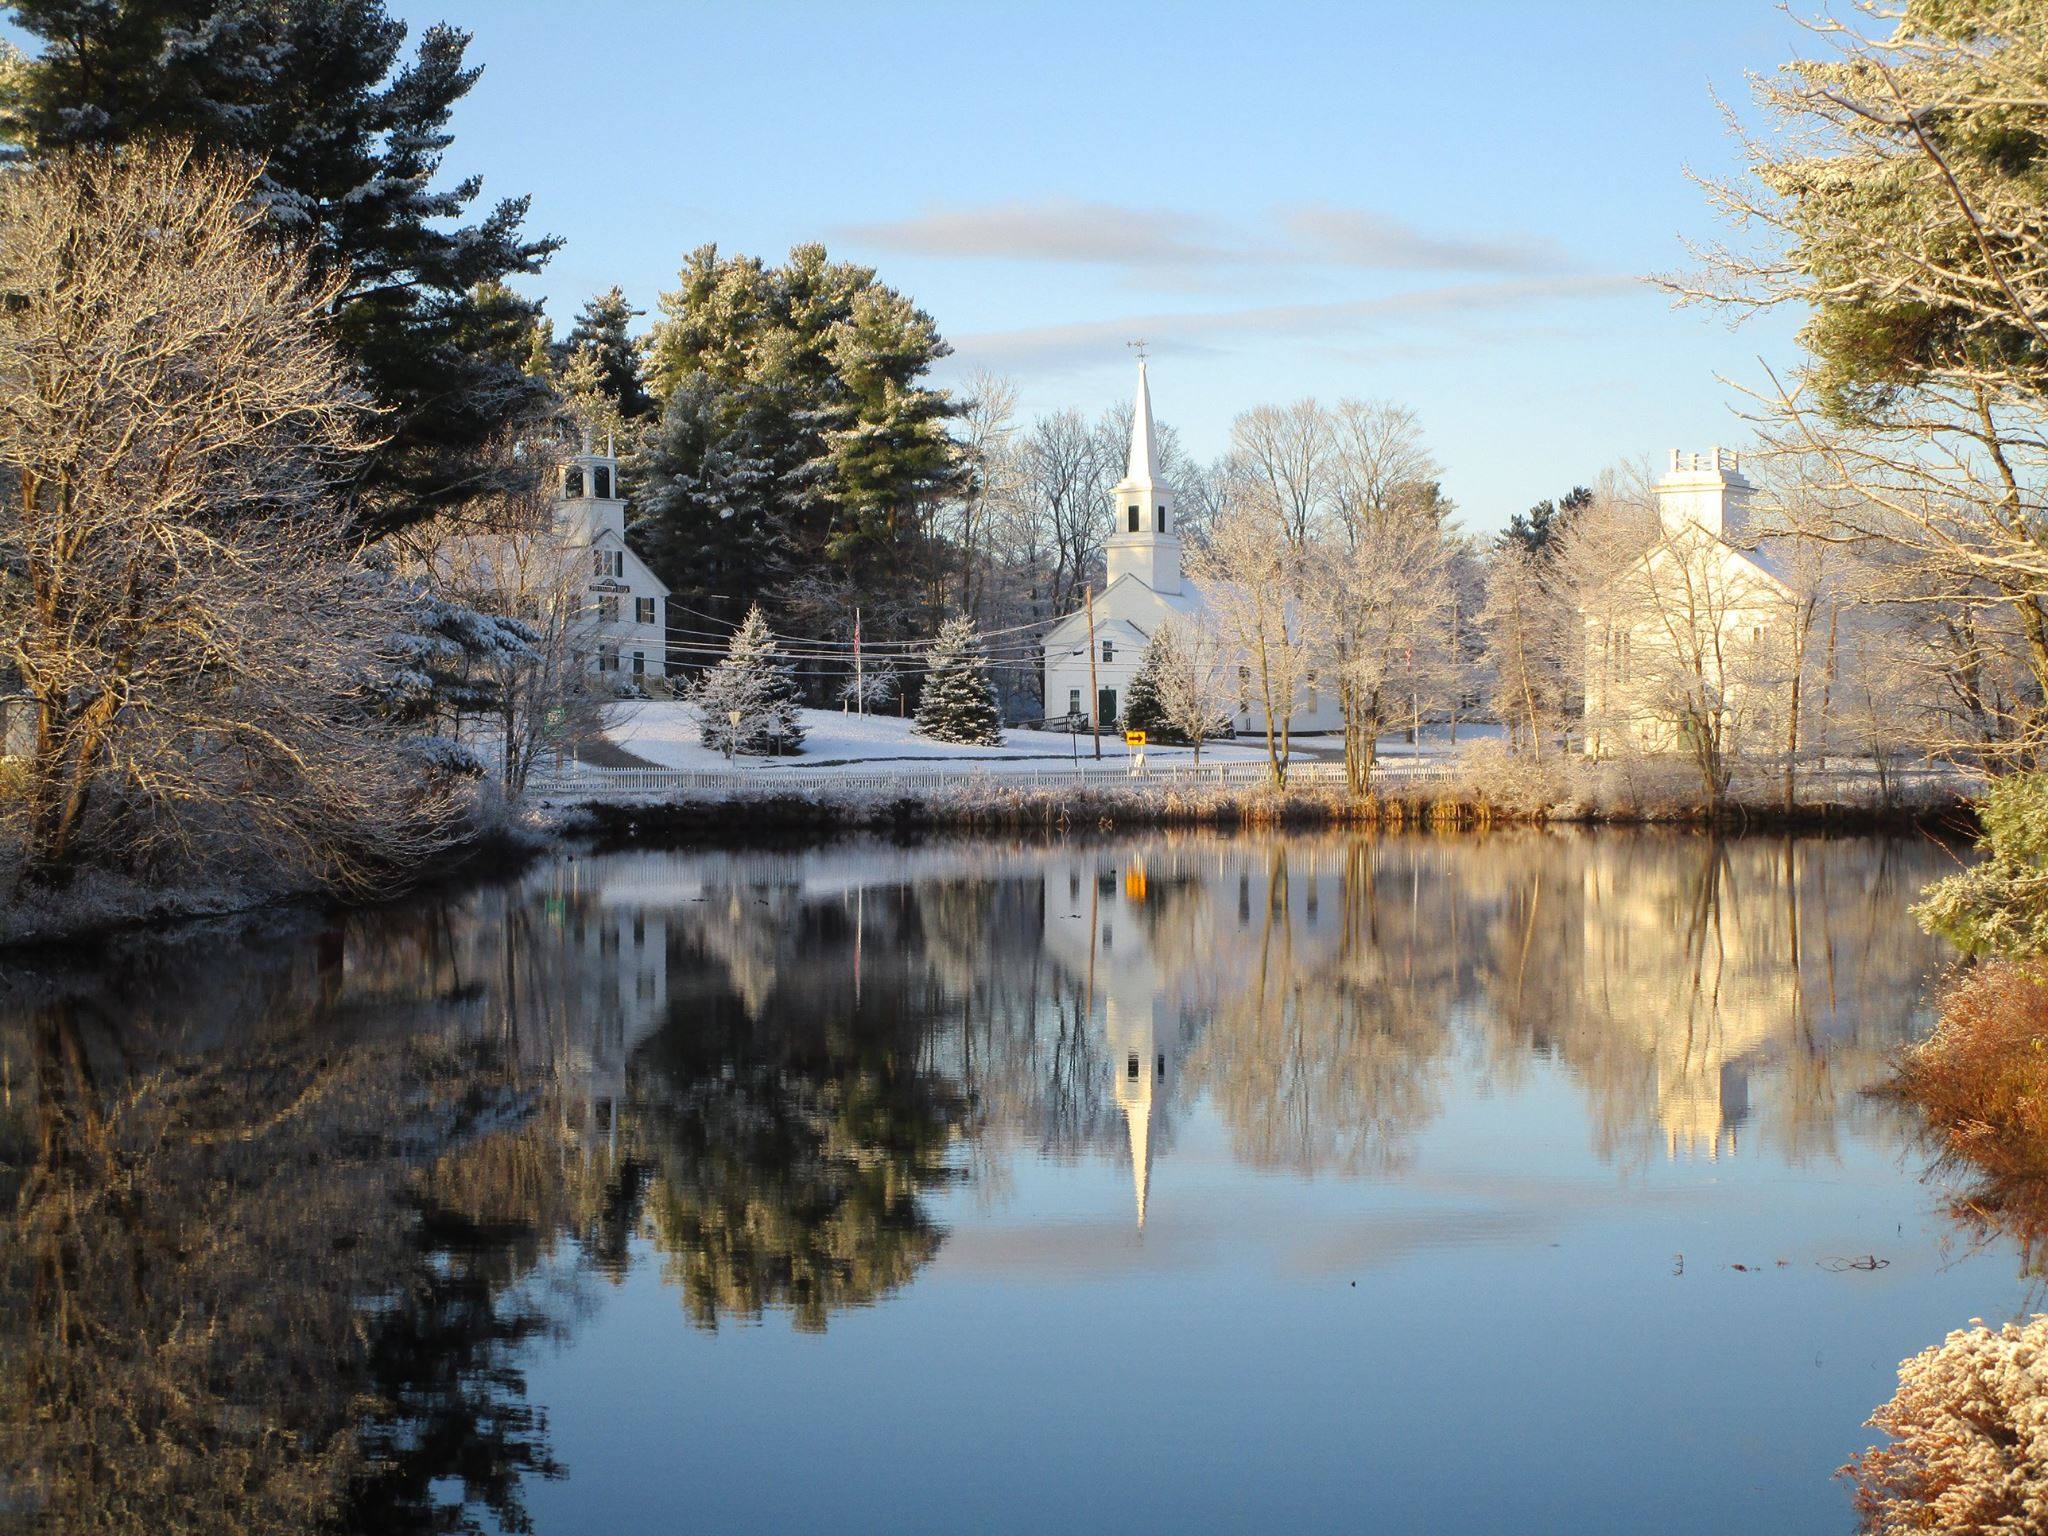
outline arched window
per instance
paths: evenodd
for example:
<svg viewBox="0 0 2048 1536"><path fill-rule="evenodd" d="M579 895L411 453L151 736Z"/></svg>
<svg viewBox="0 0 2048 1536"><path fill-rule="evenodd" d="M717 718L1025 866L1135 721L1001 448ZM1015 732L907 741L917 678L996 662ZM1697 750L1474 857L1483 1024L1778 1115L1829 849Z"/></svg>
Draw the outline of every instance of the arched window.
<svg viewBox="0 0 2048 1536"><path fill-rule="evenodd" d="M610 499L612 495L611 479L612 471L608 466L597 466L592 469L593 487L593 496L602 499Z"/></svg>
<svg viewBox="0 0 2048 1536"><path fill-rule="evenodd" d="M584 475L582 466L577 464L566 465L563 472L563 495L568 498L581 498L584 494Z"/></svg>

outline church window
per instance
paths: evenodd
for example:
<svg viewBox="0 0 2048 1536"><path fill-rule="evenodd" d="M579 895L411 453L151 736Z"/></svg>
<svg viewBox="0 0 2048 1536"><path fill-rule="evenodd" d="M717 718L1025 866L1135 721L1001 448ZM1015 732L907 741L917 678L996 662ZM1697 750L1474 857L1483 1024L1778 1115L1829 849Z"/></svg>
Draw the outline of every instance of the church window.
<svg viewBox="0 0 2048 1536"><path fill-rule="evenodd" d="M611 470L604 466L597 466L592 469L593 495L598 498L607 499L611 498Z"/></svg>
<svg viewBox="0 0 2048 1536"><path fill-rule="evenodd" d="M1157 506L1155 519L1157 532L1162 534L1167 531L1167 513L1166 508L1163 504Z"/></svg>
<svg viewBox="0 0 2048 1536"><path fill-rule="evenodd" d="M620 614L619 599L614 595L605 595L598 598L598 618L601 623L617 623Z"/></svg>
<svg viewBox="0 0 2048 1536"><path fill-rule="evenodd" d="M565 466L563 480L563 495L568 498L580 498L584 493L584 475L582 466L573 464Z"/></svg>
<svg viewBox="0 0 2048 1536"><path fill-rule="evenodd" d="M636 650L632 656L632 673L636 676L644 676L646 670L644 653Z"/></svg>
<svg viewBox="0 0 2048 1536"><path fill-rule="evenodd" d="M1104 664L1112 663L1114 659L1114 642L1106 639L1101 644L1101 659Z"/></svg>
<svg viewBox="0 0 2048 1536"><path fill-rule="evenodd" d="M1140 1061L1138 1056L1134 1051L1127 1056L1127 1080L1136 1081L1140 1073Z"/></svg>
<svg viewBox="0 0 2048 1536"><path fill-rule="evenodd" d="M1140 509L1137 505L1128 506L1128 532L1135 533L1139 531L1140 523Z"/></svg>
<svg viewBox="0 0 2048 1536"><path fill-rule="evenodd" d="M598 649L598 671L605 673L616 673L619 667L619 653L616 647L606 645Z"/></svg>
<svg viewBox="0 0 2048 1536"><path fill-rule="evenodd" d="M1078 718L1081 714L1080 704L1081 700L1081 693L1079 688L1069 690L1068 716Z"/></svg>
<svg viewBox="0 0 2048 1536"><path fill-rule="evenodd" d="M642 625L652 625L655 621L655 600L650 597L635 597L635 622Z"/></svg>
<svg viewBox="0 0 2048 1536"><path fill-rule="evenodd" d="M609 572L609 560L607 552L599 549L592 549L592 572L594 576L601 577L606 576Z"/></svg>
<svg viewBox="0 0 2048 1536"><path fill-rule="evenodd" d="M1166 1066L1164 1054L1162 1053L1157 1056L1157 1061L1156 1074L1159 1079L1164 1081Z"/></svg>

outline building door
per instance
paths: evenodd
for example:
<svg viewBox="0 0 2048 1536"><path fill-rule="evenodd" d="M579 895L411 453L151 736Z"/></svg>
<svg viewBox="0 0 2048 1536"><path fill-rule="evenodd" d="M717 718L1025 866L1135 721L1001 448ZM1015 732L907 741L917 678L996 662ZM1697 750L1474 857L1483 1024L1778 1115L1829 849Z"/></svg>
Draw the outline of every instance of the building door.
<svg viewBox="0 0 2048 1536"><path fill-rule="evenodd" d="M1101 688L1098 692L1098 729L1109 729L1113 727L1117 717L1117 691L1113 688Z"/></svg>

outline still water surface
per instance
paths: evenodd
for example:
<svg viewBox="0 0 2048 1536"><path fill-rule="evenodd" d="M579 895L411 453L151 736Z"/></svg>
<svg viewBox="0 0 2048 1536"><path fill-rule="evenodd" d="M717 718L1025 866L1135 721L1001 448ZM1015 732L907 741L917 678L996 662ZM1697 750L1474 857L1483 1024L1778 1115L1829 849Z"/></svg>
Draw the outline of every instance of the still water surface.
<svg viewBox="0 0 2048 1536"><path fill-rule="evenodd" d="M2013 1243L1955 1224L1909 1112L1863 1091L1926 1025L1926 984L1946 958L1904 909L1948 855L1922 842L1509 833L1476 838L1162 836L1050 847L1009 842L564 857L505 885L337 922L140 947L77 973L13 971L0 1013L0 1192L8 1215L0 1526L105 1531L317 1529L334 1511L355 1531L924 1531L1847 1532L1853 1521L1834 1469L1863 1445L1899 1362L1974 1317L2004 1321L2038 1299Z"/></svg>

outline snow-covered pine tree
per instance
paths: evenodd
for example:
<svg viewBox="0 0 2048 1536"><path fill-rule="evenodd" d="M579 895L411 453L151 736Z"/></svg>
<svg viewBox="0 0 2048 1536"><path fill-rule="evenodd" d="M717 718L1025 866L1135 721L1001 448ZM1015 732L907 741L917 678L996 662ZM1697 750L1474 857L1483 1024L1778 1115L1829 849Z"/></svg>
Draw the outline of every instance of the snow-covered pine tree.
<svg viewBox="0 0 2048 1536"><path fill-rule="evenodd" d="M1163 669L1169 662L1170 639L1166 630L1162 629L1150 638L1142 655L1140 666L1125 693L1119 724L1124 731L1145 731L1152 742L1166 741L1172 729L1161 700L1160 681Z"/></svg>
<svg viewBox="0 0 2048 1536"><path fill-rule="evenodd" d="M727 655L696 682L689 696L702 714L701 739L705 745L721 752L754 755L800 752L805 735L798 706L798 689L791 667L779 656L765 616L757 603L729 640Z"/></svg>
<svg viewBox="0 0 2048 1536"><path fill-rule="evenodd" d="M916 733L934 740L964 744L999 745L1002 740L999 714L985 649L972 619L962 616L946 621L926 654L927 673L923 685L914 728Z"/></svg>
<svg viewBox="0 0 2048 1536"><path fill-rule="evenodd" d="M497 279L538 272L561 241L524 232L525 196L479 207L482 180L447 163L451 116L482 72L466 58L471 34L443 23L422 27L408 55L408 25L382 0L335 0L284 4L269 0L125 0L81 6L73 0L11 0L9 21L44 47L30 57L14 55L0 105L0 136L38 160L62 149L118 148L161 139L190 139L204 156L246 156L263 168L250 202L281 241L301 249L314 273L340 272L346 283L331 308L328 338L350 358L377 402L393 411L379 426L384 439L354 497L354 517L364 531L381 534L472 498L475 453L544 400L545 387L520 366L539 306Z"/></svg>
<svg viewBox="0 0 2048 1536"><path fill-rule="evenodd" d="M586 302L565 340L559 345L558 362L565 365L569 359L587 350L594 368L596 388L609 399L622 419L629 421L653 414L656 404L645 388L641 375L640 348L629 332L630 323L643 313L630 305L621 288L616 285Z"/></svg>
<svg viewBox="0 0 2048 1536"><path fill-rule="evenodd" d="M682 607L717 616L739 617L724 594L769 590L788 578L791 566L781 462L761 430L757 411L738 409L732 396L705 374L687 377L669 397L661 421L633 465L634 545L671 588L672 600Z"/></svg>

